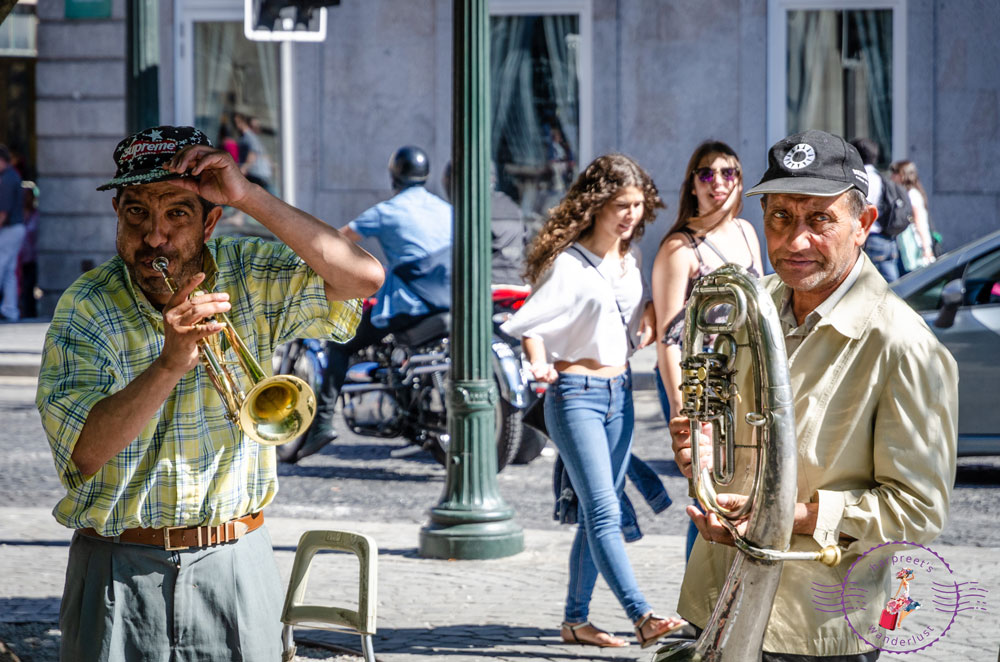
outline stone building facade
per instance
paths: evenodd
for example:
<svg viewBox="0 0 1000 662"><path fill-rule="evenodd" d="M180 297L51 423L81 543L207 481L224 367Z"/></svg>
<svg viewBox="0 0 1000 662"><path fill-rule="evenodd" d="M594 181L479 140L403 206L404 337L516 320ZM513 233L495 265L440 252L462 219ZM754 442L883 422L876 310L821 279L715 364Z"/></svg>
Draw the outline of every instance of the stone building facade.
<svg viewBox="0 0 1000 662"><path fill-rule="evenodd" d="M787 129L789 44L802 42L792 25L794 13L880 8L894 38L881 44L889 54L893 101L889 128L892 158L916 161L946 246L952 248L1000 226L1000 51L993 48L1000 4L988 0L493 0L490 11L497 16L568 15L561 34L557 50L568 46L574 73L570 148L576 169L596 155L616 150L632 155L652 173L668 206L641 242L648 264L675 211L678 188L688 156L699 141L710 137L729 142L741 156L748 186L764 172L767 146ZM260 56L267 77L239 82L249 104L263 86L272 108L271 137L280 172L276 187L287 199L338 227L390 193L385 167L389 153L402 144L420 144L431 154L433 190L440 192L440 176L451 150L451 0L346 0L328 11L327 37L320 43L244 45L249 58ZM113 0L108 18L68 19L65 0L38 0L38 49L36 95L37 166L42 197L40 286L46 293L42 311L50 311L58 295L78 274L114 254L114 222L109 193L94 190L112 174L111 150L126 132L130 85L128 9L125 0ZM205 49L227 36L204 25L242 22L244 0L176 0L153 3L154 56L146 71L158 80L157 114L160 124L192 122L220 114L201 107L199 81L221 76ZM853 31L839 13L832 31L849 46ZM852 77L857 53L844 51L837 66ZM759 225L759 206L748 199L743 215ZM547 118L566 113L565 98L541 113ZM567 64L553 50L541 60L547 66Z"/></svg>

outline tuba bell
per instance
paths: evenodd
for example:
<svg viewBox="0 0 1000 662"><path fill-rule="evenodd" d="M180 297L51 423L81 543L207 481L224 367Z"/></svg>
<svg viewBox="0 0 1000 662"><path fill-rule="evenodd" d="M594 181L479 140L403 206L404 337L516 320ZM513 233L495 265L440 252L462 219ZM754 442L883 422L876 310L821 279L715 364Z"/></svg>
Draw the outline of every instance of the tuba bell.
<svg viewBox="0 0 1000 662"><path fill-rule="evenodd" d="M832 567L840 563L841 549L833 545L818 551L789 552L797 493L797 451L793 399L783 335L774 302L758 281L739 265L728 264L696 281L686 308L681 367L683 406L680 413L690 421L694 492L706 513L714 513L732 535L738 552L705 630L697 641L671 643L658 649L654 662L680 661L759 662L764 635L781 575L781 561L819 561ZM736 425L749 424L754 467L745 469L752 476L747 500L737 509L719 504L717 486L729 487L736 476ZM752 367L752 405L739 424L736 417L743 399L735 380L737 351L749 351ZM700 467L700 451L705 443L711 443L712 467ZM706 335L718 334L711 351L704 351ZM746 534L740 534L735 523L748 518ZM702 424L712 427L709 441L702 434ZM726 305L729 313L720 322L717 317Z"/></svg>
<svg viewBox="0 0 1000 662"><path fill-rule="evenodd" d="M306 431L314 418L316 407L315 395L311 387L300 378L289 375L267 376L240 337L226 315L218 314L223 330L198 342L201 362L214 388L218 391L226 412L226 418L253 440L264 445L277 446L291 441ZM158 256L152 263L153 268L160 273L171 292L176 292L176 286L168 274L168 259ZM238 364L249 383L250 389L246 392L229 367ZM234 362L225 360L221 341L224 336L238 359ZM213 321L213 317L203 321Z"/></svg>

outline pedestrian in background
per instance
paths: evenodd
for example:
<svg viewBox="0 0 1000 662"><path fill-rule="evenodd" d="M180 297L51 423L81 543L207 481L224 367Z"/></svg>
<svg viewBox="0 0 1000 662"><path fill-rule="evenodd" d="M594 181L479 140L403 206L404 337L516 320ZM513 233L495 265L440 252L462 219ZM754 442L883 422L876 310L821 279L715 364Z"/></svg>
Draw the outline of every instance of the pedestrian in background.
<svg viewBox="0 0 1000 662"><path fill-rule="evenodd" d="M233 132L228 123L224 121L220 123L218 132L217 143L218 147L224 150L231 155L236 162L240 163L239 145L233 136Z"/></svg>
<svg viewBox="0 0 1000 662"><path fill-rule="evenodd" d="M248 180L271 192L272 164L256 129L254 119L236 112L233 116L234 124L240 135L237 141L240 170Z"/></svg>
<svg viewBox="0 0 1000 662"><path fill-rule="evenodd" d="M893 179L907 189L913 212L913 221L911 227L903 231L897 238L900 249L900 258L903 268L907 273L935 261L933 246L932 229L928 208L926 192L919 178L916 165L911 160L893 162L890 167Z"/></svg>
<svg viewBox="0 0 1000 662"><path fill-rule="evenodd" d="M23 191L23 214L25 230L25 235L18 258L18 277L20 297L20 313L22 318L37 318L37 303L35 297L35 291L38 277L37 262L37 238L39 218L39 213L37 203L38 189L34 182L24 181L22 185Z"/></svg>
<svg viewBox="0 0 1000 662"><path fill-rule="evenodd" d="M0 318L9 321L16 321L20 317L17 272L17 262L25 234L23 219L23 199L22 178L13 164L11 154L6 145L0 144Z"/></svg>
<svg viewBox="0 0 1000 662"><path fill-rule="evenodd" d="M681 375L680 365L686 303L696 279L712 272L727 263L740 264L756 277L762 276L759 240L752 224L737 216L742 208L742 168L736 152L724 142L709 140L699 145L689 159L681 185L676 220L660 244L652 269L652 293L656 316L657 358L656 382L665 422L680 412L682 400L680 391ZM690 523L688 527L685 556L689 558L698 530ZM725 318L721 310L715 316Z"/></svg>
<svg viewBox="0 0 1000 662"><path fill-rule="evenodd" d="M875 166L880 156L880 148L876 142L868 138L858 138L850 142L858 151L868 177L868 187L867 202L880 210L878 218L873 222L864 246L864 250L888 283L899 279L899 252L896 239L887 233L888 228L884 225L888 219L882 212L883 193L885 188L885 181Z"/></svg>
<svg viewBox="0 0 1000 662"><path fill-rule="evenodd" d="M523 261L528 241L526 223L520 208L507 194L497 188L497 181L495 166L490 164L490 188L491 266L491 284L523 285ZM454 195L451 160L445 166L442 176L442 187L448 201L453 203Z"/></svg>
<svg viewBox="0 0 1000 662"><path fill-rule="evenodd" d="M626 155L600 156L581 173L534 240L526 259L526 279L535 289L522 308L501 327L506 334L520 338L535 380L550 383L544 402L545 423L578 495L582 524L578 527L570 553L569 585L561 636L565 642L604 647L625 647L628 642L592 625L588 620L590 601L599 571L633 623L637 639L644 648L685 624L682 619L657 617L638 586L624 546L620 501L631 451L634 420L629 356L652 340L654 317L633 246L663 203L652 180L642 168Z"/></svg>

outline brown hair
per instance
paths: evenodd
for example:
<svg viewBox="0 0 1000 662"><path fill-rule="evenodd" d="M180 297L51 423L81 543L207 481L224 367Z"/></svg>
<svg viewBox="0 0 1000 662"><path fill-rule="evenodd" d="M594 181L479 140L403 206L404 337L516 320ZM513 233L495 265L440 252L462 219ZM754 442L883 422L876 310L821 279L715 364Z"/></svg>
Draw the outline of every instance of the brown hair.
<svg viewBox="0 0 1000 662"><path fill-rule="evenodd" d="M917 168L914 162L907 160L902 160L891 164L890 169L896 180L907 189L916 188L923 197L925 205L929 205L928 197L924 188L919 178Z"/></svg>
<svg viewBox="0 0 1000 662"><path fill-rule="evenodd" d="M697 196L693 192L693 182L694 172L698 165L706 156L715 153L730 157L735 160L738 171L738 184L742 186L742 166L736 153L728 144L715 140L706 140L699 145L692 154L685 170L685 175L680 187L680 195L676 219L664 238L684 228L693 218L697 218L701 212L698 208ZM742 210L742 196L741 195L733 214L735 218Z"/></svg>
<svg viewBox="0 0 1000 662"><path fill-rule="evenodd" d="M643 215L629 239L623 240L620 247L623 255L628 252L631 242L642 237L646 223L653 222L656 216L656 209L665 207L652 178L631 158L622 154L609 154L597 158L582 171L561 202L554 208L550 210L548 219L530 246L525 262L525 280L534 285L559 254L580 238L588 234L593 228L595 214L626 187L635 187L643 193Z"/></svg>

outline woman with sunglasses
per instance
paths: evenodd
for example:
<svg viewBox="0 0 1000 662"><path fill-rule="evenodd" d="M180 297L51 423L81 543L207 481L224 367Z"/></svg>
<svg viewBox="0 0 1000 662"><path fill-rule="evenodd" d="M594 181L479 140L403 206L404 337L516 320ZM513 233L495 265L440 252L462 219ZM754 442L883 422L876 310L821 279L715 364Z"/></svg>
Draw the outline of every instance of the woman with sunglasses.
<svg viewBox="0 0 1000 662"><path fill-rule="evenodd" d="M553 209L527 254L525 276L535 289L527 301L502 328L507 334L520 338L536 380L550 383L544 402L545 423L565 465L579 501L580 523L570 552L569 585L561 636L565 642L602 647L624 647L628 642L588 623L591 597L599 571L631 619L637 639L644 648L685 623L684 619L656 617L638 586L623 543L620 503L632 442L634 417L628 359L634 350L651 342L654 321L640 272L638 260L631 248L663 205L651 177L629 157L615 154L599 157L580 174L558 206Z"/></svg>
<svg viewBox="0 0 1000 662"><path fill-rule="evenodd" d="M669 422L672 414L677 417L681 408L681 347L686 302L696 279L712 272L727 263L741 264L758 278L762 272L759 240L752 224L737 216L742 208L742 174L739 159L731 147L720 141L706 141L697 147L689 160L681 187L677 217L661 244L654 261L652 273L652 288L657 330L657 387L665 419ZM688 530L686 558L698 533L692 523Z"/></svg>

